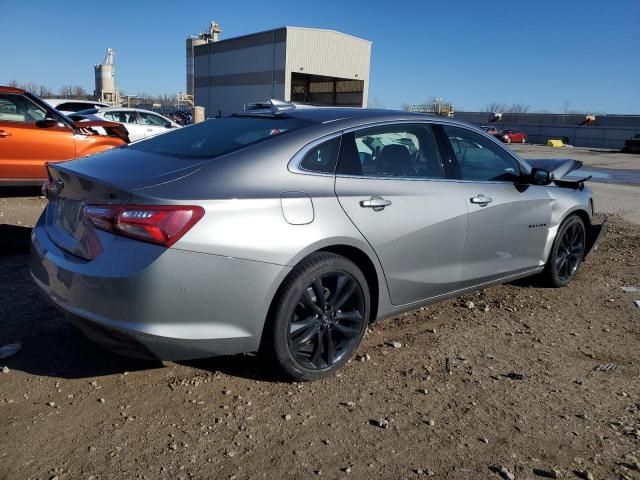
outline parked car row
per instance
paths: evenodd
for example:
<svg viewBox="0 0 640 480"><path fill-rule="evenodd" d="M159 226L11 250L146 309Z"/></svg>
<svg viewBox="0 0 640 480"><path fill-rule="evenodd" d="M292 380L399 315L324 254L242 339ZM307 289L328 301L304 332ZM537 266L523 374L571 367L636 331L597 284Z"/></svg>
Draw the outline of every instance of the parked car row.
<svg viewBox="0 0 640 480"><path fill-rule="evenodd" d="M107 149L124 145L130 141L127 130L122 124L101 119L95 119L78 123L39 98L21 89L0 86L0 183L11 184L40 184L47 176L45 162L66 160L93 154Z"/></svg>
<svg viewBox="0 0 640 480"><path fill-rule="evenodd" d="M66 160L89 155L111 148L151 137L181 127L181 125L157 113L141 109L112 107L103 103L87 100L41 99L21 89L0 86L0 184L23 184L40 183L47 177L45 163Z"/></svg>
<svg viewBox="0 0 640 480"><path fill-rule="evenodd" d="M135 108L113 107L100 107L83 110L70 115L72 119L78 122L101 120L105 120L123 124L126 128L129 134L130 141L135 141L150 137L158 134L165 133L170 129L179 128L182 126L159 114L149 111Z"/></svg>
<svg viewBox="0 0 640 480"><path fill-rule="evenodd" d="M493 126L484 126L484 125L480 127L490 135L494 136L504 143L527 143L527 134L519 131L506 129L504 130L500 130Z"/></svg>

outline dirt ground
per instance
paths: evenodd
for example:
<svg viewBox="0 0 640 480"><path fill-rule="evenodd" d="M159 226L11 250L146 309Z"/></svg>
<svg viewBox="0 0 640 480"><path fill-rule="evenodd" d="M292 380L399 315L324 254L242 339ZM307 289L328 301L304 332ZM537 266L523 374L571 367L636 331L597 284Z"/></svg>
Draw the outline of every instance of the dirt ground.
<svg viewBox="0 0 640 480"><path fill-rule="evenodd" d="M576 281L564 289L545 289L528 279L448 301L373 324L354 360L337 375L323 382L304 384L283 383L255 356L247 355L184 363L150 363L120 357L90 342L41 296L30 279L27 267L29 231L46 203L37 189L0 189L0 346L21 341L22 351L0 363L0 479L297 479L301 478L384 479L438 478L447 479L553 478L640 479L640 309L633 305L640 293L624 293L622 286L640 286L640 186L592 183L598 211L609 213L609 233L599 250L585 264ZM632 169L640 157L573 150L571 157L583 156L587 165ZM553 156L542 147L517 146L527 159Z"/></svg>
<svg viewBox="0 0 640 480"><path fill-rule="evenodd" d="M279 382L257 357L247 355L184 363L147 363L117 356L88 341L42 298L29 278L26 253L0 256L0 345L20 340L24 349L6 361L8 373L0 373L0 479L121 479L378 478L500 479L491 467L500 466L519 479L541 478L555 467L564 478L581 478L577 472L584 469L596 479L640 479L637 462L640 452L640 310L633 303L640 295L623 292L622 286L640 286L640 227L614 217L606 241L584 266L576 281L564 289L544 289L526 280L455 299L374 324L354 359L336 376L318 383L296 384ZM376 425L382 419L389 421L387 429ZM401 342L401 349L388 345L392 341Z"/></svg>

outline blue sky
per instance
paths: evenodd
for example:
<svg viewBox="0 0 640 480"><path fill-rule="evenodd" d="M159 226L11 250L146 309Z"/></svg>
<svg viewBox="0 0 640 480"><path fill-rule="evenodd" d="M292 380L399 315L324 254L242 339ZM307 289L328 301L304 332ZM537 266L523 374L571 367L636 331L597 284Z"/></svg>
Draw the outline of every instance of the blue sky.
<svg viewBox="0 0 640 480"><path fill-rule="evenodd" d="M62 2L0 0L0 85L14 80L48 85L55 89L65 84L78 84L93 91L93 65L102 61L107 46L115 49L118 85L127 93L175 93L185 89L185 37L203 29L212 18L221 24L225 38L286 25L334 29L373 41L369 99L388 108L398 108L404 103L417 103L437 94L455 103L458 110L478 110L493 101L528 104L534 110L561 111L567 101L570 109L640 114L640 0L541 0L525 2L458 0L454 2L409 0L394 2L353 0L314 2L286 1L183 1L111 0L107 2L66 0Z"/></svg>

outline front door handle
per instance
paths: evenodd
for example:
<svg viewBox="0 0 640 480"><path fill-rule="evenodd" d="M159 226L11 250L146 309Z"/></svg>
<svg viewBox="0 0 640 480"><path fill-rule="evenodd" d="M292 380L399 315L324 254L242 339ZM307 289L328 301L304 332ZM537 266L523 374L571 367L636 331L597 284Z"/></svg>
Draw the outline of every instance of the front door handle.
<svg viewBox="0 0 640 480"><path fill-rule="evenodd" d="M9 132L2 130L0 130L0 138L2 138L11 136L13 135Z"/></svg>
<svg viewBox="0 0 640 480"><path fill-rule="evenodd" d="M381 197L377 196L373 196L369 199L360 201L360 206L363 208L371 208L375 211L382 211L385 207L390 206L392 202Z"/></svg>
<svg viewBox="0 0 640 480"><path fill-rule="evenodd" d="M487 197L482 194L478 194L477 196L473 197L470 199L471 203L478 204L481 206L485 206L493 201L493 199L489 197Z"/></svg>

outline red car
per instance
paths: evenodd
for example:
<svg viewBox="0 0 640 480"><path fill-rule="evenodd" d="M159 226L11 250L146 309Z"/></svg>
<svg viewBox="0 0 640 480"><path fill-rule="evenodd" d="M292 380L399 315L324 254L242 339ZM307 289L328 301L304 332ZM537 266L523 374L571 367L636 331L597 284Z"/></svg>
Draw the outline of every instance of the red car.
<svg viewBox="0 0 640 480"><path fill-rule="evenodd" d="M498 133L494 135L503 142L506 143L526 143L527 139L527 135L523 132L519 132L514 130L503 130Z"/></svg>

